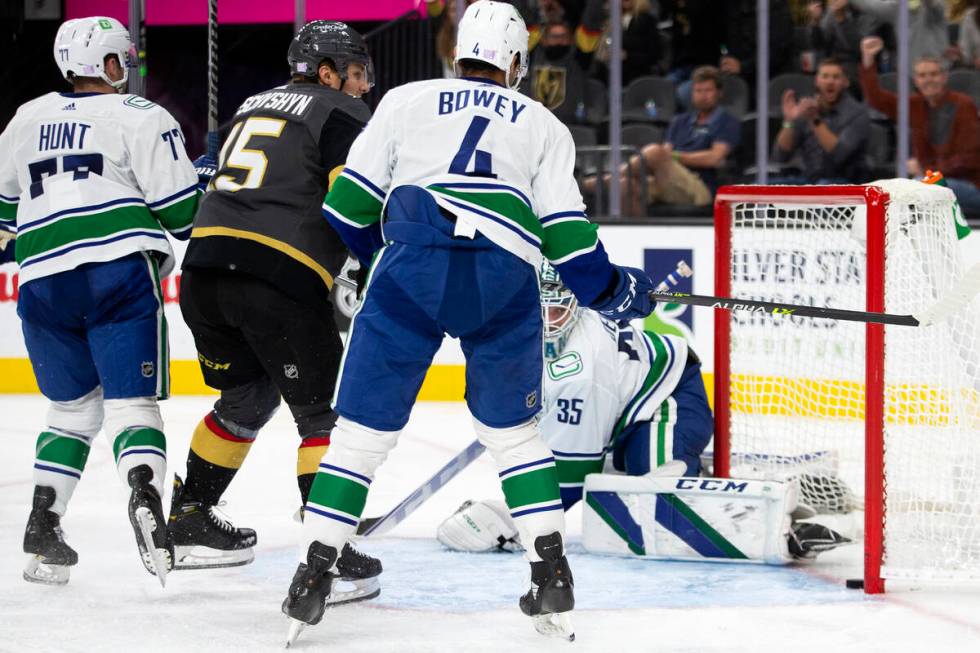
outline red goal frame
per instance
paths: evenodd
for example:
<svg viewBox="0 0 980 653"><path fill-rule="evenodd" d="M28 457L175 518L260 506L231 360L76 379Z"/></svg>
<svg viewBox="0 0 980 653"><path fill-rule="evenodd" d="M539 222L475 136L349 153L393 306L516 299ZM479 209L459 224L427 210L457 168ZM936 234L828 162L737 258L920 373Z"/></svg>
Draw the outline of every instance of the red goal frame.
<svg viewBox="0 0 980 653"><path fill-rule="evenodd" d="M885 312L885 214L889 195L879 187L854 185L826 186L775 186L741 185L721 187L717 192L714 207L715 229L715 296L731 297L731 206L736 203L765 201L813 204L817 205L864 204L867 212L866 311ZM881 571L884 548L885 504L884 471L884 325L868 323L865 328L865 486L864 592L874 594L886 591ZM730 473L730 312L715 308L714 317L714 469L717 476L728 477Z"/></svg>

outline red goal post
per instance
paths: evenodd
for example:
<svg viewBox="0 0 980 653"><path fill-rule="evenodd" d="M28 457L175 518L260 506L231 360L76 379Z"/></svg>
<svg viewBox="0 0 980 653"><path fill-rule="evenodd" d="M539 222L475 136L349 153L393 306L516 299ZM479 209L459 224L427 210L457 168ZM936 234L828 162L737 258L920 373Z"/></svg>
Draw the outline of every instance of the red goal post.
<svg viewBox="0 0 980 653"><path fill-rule="evenodd" d="M968 435L976 434L976 375L964 378L955 360L945 361L921 374L904 360L927 354L923 338L938 338L970 359L980 343L965 319L923 336L917 328L867 323L847 326L809 318L741 317L724 310L714 311L715 475L724 477L747 468L753 473L801 477L801 486L811 482L810 497L828 488L827 477L840 478L864 499L864 590L869 593L884 592L885 578L916 578L919 565L929 568L926 578L947 578L946 570L923 558L930 538L943 535L914 512L925 503L945 516L952 538L964 549L943 559L963 559L969 577L980 577L980 553L973 551L961 522L969 520L976 505L953 499L965 482L969 492L978 492L977 471L958 472L956 489L924 487L904 461L912 430L923 429L948 439L954 431L971 463L980 461ZM841 186L725 186L718 190L715 203L715 296L817 304L852 310L911 313L943 292L961 267L951 212L957 210L950 191L902 179L865 185ZM912 547L899 543L912 532L924 539ZM889 491L893 492L895 520L888 522ZM936 463L938 472L956 465L945 458ZM894 575L882 574L885 562L894 567ZM886 341L895 360L886 365ZM892 561L887 556L890 546L896 553ZM839 510L828 503L827 512Z"/></svg>

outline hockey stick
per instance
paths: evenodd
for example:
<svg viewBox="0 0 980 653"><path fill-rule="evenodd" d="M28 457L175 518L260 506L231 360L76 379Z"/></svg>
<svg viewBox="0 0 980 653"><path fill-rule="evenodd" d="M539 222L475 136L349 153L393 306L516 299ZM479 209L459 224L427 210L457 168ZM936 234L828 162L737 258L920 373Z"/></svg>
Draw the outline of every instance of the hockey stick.
<svg viewBox="0 0 980 653"><path fill-rule="evenodd" d="M447 463L429 479L386 514L379 517L362 518L357 529L357 535L365 537L384 534L399 524L425 501L462 471L481 455L485 448L478 440L474 440L466 448ZM683 261L679 261L677 270L666 278L657 287L657 291L666 291L669 287L677 285L678 277L689 277L694 271Z"/></svg>
<svg viewBox="0 0 980 653"><path fill-rule="evenodd" d="M453 458L429 479L383 516L362 519L356 533L361 536L381 535L389 531L415 511L419 506L461 472L482 454L485 448L478 440L474 440L460 453Z"/></svg>
<svg viewBox="0 0 980 653"><path fill-rule="evenodd" d="M218 18L218 0L209 0L208 23L208 118L207 155L213 160L217 159L219 147L218 106L218 38L217 34Z"/></svg>
<svg viewBox="0 0 980 653"><path fill-rule="evenodd" d="M652 300L683 304L705 306L730 310L784 316L791 315L849 321L910 326L926 326L937 323L965 307L980 291L980 264L976 264L962 277L956 287L940 300L917 315L902 315L818 307L767 301L665 292L657 290L647 293Z"/></svg>

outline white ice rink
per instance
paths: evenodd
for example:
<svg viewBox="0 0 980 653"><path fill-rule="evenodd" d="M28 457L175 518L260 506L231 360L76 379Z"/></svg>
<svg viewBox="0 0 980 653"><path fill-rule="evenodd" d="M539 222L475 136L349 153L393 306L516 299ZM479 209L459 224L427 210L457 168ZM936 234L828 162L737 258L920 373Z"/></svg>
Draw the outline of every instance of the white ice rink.
<svg viewBox="0 0 980 653"><path fill-rule="evenodd" d="M383 559L382 596L376 601L329 610L319 626L306 629L295 651L472 651L721 652L836 653L842 651L980 651L980 588L900 590L874 599L827 578L828 564L800 569L601 558L584 554L577 543L580 511L570 512L571 554L578 604L573 617L578 639L572 644L540 637L515 605L525 588L526 564L518 554L465 555L443 551L433 537L435 526L465 499L499 495L495 471L488 459L480 459L385 538L361 541L360 548ZM127 492L116 476L110 451L103 438L94 446L63 526L80 559L67 587L46 587L23 582L21 541L32 492L31 473L35 439L44 422L45 402L38 396L2 396L0 406L0 651L162 651L270 651L282 649L287 624L279 609L297 560L295 453L297 440L288 411L283 408L261 434L226 496L226 511L237 524L254 527L260 535L254 564L226 570L172 572L165 590L140 565L126 514ZM373 484L366 515L383 513L466 445L474 437L463 404L419 404L399 445ZM163 403L172 471L182 472L191 432L214 398L180 397Z"/></svg>

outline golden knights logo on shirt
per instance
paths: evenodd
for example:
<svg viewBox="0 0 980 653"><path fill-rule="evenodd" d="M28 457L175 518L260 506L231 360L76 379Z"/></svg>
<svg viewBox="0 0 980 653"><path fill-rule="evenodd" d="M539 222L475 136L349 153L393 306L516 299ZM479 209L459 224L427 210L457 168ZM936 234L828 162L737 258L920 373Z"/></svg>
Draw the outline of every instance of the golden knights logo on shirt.
<svg viewBox="0 0 980 653"><path fill-rule="evenodd" d="M552 111L562 105L566 96L567 70L563 67L544 66L534 66L532 73L532 96Z"/></svg>

